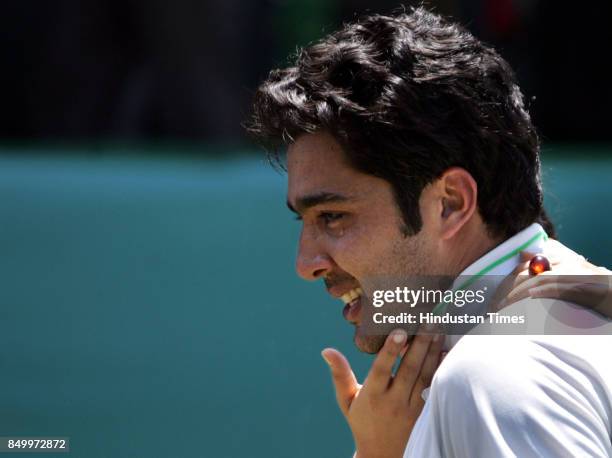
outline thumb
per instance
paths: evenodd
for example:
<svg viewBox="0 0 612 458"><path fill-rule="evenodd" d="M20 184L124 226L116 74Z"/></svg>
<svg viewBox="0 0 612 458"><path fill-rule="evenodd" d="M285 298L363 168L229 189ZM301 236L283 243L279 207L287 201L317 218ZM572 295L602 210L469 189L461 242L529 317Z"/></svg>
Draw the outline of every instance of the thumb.
<svg viewBox="0 0 612 458"><path fill-rule="evenodd" d="M347 417L349 408L353 399L358 392L360 387L347 359L338 350L331 348L326 348L321 353L323 358L330 367L332 378L336 393L336 398L341 411Z"/></svg>

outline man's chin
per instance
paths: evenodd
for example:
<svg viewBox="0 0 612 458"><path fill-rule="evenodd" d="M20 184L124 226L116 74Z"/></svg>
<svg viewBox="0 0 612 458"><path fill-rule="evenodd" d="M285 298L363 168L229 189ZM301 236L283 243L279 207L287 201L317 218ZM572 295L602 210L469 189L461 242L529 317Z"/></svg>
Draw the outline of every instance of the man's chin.
<svg viewBox="0 0 612 458"><path fill-rule="evenodd" d="M354 342L356 346L360 351L365 353L374 354L378 353L384 344L387 336L381 335L363 335L360 331L358 326L355 331L354 338Z"/></svg>

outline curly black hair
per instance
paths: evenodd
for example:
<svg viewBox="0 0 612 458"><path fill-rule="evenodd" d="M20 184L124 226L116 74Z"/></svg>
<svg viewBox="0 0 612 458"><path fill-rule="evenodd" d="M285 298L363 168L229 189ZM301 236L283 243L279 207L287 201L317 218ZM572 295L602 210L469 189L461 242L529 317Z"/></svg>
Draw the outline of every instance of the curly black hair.
<svg viewBox="0 0 612 458"><path fill-rule="evenodd" d="M508 238L535 221L540 222L552 237L555 230L544 212L540 178L539 138L523 103L523 97L509 65L495 50L478 40L462 27L420 7L390 15L367 15L301 50L289 68L273 70L255 93L252 116L245 125L250 134L269 151L273 162L282 165L279 150L296 139L300 134L328 130L344 148L350 162L357 170L385 179L391 184L405 224L406 235L417 233L422 225L418 202L422 189L452 166L463 167L474 177L478 187L478 209L491 236Z"/></svg>

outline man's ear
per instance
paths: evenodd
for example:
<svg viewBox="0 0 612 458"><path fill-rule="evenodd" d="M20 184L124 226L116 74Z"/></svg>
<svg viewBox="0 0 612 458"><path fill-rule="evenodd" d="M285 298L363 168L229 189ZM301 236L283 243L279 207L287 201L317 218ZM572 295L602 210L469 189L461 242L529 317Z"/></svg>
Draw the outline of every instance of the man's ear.
<svg viewBox="0 0 612 458"><path fill-rule="evenodd" d="M438 190L441 204L440 217L440 226L442 238L447 240L453 237L471 218L477 208L477 185L474 179L470 173L464 169L459 167L453 167L446 170L441 176L438 181Z"/></svg>

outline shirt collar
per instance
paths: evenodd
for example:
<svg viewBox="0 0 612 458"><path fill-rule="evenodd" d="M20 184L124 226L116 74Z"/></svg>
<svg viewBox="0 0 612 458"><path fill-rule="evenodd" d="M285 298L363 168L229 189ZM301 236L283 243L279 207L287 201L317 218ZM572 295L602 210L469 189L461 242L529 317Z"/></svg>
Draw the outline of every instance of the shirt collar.
<svg viewBox="0 0 612 458"><path fill-rule="evenodd" d="M453 290L470 288L474 286L486 277L486 282L489 288L487 296L492 297L495 291L500 285L504 277L510 274L519 264L521 251L527 250L535 252L542 252L546 241L548 237L542 226L537 223L534 223L524 229L494 248L463 270L451 285ZM446 335L445 350L452 348L462 336L458 335Z"/></svg>
<svg viewBox="0 0 612 458"><path fill-rule="evenodd" d="M529 248L532 251L541 251L547 238L547 235L541 225L537 223L533 223L496 247L477 260L462 271L453 284L453 289L460 286L461 279L465 282L466 278L478 277L484 275L506 276L512 272L519 263L520 257L520 252Z"/></svg>

